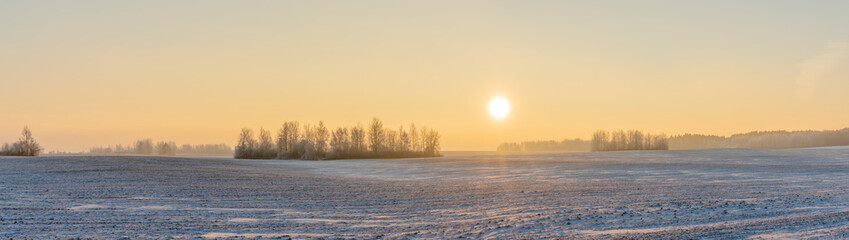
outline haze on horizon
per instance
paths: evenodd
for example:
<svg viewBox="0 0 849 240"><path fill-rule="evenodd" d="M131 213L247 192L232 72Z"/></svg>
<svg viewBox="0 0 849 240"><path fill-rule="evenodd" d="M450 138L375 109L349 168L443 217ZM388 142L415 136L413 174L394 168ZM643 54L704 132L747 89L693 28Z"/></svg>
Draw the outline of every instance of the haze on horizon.
<svg viewBox="0 0 849 240"><path fill-rule="evenodd" d="M338 1L72 1L62 2L5 1L0 4L0 116L0 143L14 141L26 124L47 151L84 151L88 147L130 142L143 137L187 143L235 143L240 127L277 129L286 120L314 123L323 120L330 128L366 123L377 116L389 127L416 123L440 130L444 150L493 150L500 142L588 137L597 129L634 129L667 134L696 133L724 135L755 130L839 129L849 126L849 27L849 1L819 1L814 4L797 1L606 1L374 1L360 2ZM510 115L494 120L486 110L489 100L500 95L510 101Z"/></svg>

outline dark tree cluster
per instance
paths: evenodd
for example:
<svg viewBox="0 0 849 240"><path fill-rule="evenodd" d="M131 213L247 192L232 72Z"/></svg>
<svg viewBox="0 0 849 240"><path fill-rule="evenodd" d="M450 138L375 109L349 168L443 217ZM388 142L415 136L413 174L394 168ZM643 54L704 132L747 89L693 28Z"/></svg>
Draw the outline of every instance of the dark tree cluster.
<svg viewBox="0 0 849 240"><path fill-rule="evenodd" d="M90 154L126 154L155 155L173 156L177 154L228 154L232 152L232 148L231 148L225 144L203 144L197 145L185 144L178 146L174 141L160 141L155 143L150 139L137 140L134 144L122 145L120 144L112 146L102 147L96 147L90 148Z"/></svg>
<svg viewBox="0 0 849 240"><path fill-rule="evenodd" d="M239 136L239 140L235 148L234 157L241 159L301 159L310 160L333 159L390 158L430 157L439 156L440 146L440 136L437 131L424 127L417 129L414 123L406 131L402 125L397 130L384 128L382 120L374 118L369 126L365 128L361 125L354 126L349 128L341 127L331 131L321 121L317 125L301 124L294 121L284 123L278 131L274 140L270 131L261 127L256 137L252 129L243 128Z"/></svg>
<svg viewBox="0 0 849 240"><path fill-rule="evenodd" d="M735 134L728 137L710 135L690 134L681 135L670 138L670 148L675 149L695 149L718 148L739 148L762 149L773 149L796 148L816 147L849 145L849 128L845 128L838 130L812 131L757 131L741 134Z"/></svg>
<svg viewBox="0 0 849 240"><path fill-rule="evenodd" d="M594 133L591 142L591 151L615 151L638 150L669 150L668 138L664 134L654 135L635 130L631 130L627 131L621 130L610 132L599 130Z"/></svg>
<svg viewBox="0 0 849 240"><path fill-rule="evenodd" d="M3 144L2 148L0 148L0 155L11 156L38 156L41 152L43 150L40 145L36 142L32 136L31 131L26 125L22 131L22 137L16 142L10 144L8 143Z"/></svg>
<svg viewBox="0 0 849 240"><path fill-rule="evenodd" d="M577 139L567 139L560 141L556 141L552 140L548 141L528 141L517 143L514 142L510 143L502 143L497 147L497 151L521 152L524 151L590 151L590 141L576 138Z"/></svg>

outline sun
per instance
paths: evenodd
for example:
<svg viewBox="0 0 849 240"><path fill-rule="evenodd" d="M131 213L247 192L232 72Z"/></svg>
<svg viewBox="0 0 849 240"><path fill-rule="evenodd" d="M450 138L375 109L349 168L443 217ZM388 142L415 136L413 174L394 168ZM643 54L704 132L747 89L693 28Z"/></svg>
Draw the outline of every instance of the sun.
<svg viewBox="0 0 849 240"><path fill-rule="evenodd" d="M496 97L491 100L489 104L489 111L492 116L493 117L497 119L501 119L505 117L509 114L510 110L510 105L508 101L504 98L502 97Z"/></svg>

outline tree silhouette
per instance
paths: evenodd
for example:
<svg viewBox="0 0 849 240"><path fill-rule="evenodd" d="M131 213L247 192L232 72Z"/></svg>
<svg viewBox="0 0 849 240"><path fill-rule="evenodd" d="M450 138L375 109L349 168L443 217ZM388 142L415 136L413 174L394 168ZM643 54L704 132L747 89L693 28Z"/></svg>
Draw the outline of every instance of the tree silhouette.
<svg viewBox="0 0 849 240"><path fill-rule="evenodd" d="M234 153L234 158L254 158L254 149L257 141L253 137L253 131L248 128L243 128L239 136L239 140L235 148Z"/></svg>
<svg viewBox="0 0 849 240"><path fill-rule="evenodd" d="M611 151L634 150L668 150L667 139L665 135L658 135L646 134L637 130L631 130L627 131L621 130L614 131L611 133L601 130L594 132L591 142L591 151Z"/></svg>
<svg viewBox="0 0 849 240"><path fill-rule="evenodd" d="M35 140L32 136L32 133L28 126L25 126L22 131L22 136L18 141L11 144L5 143L0 150L0 155L19 156L38 156L43 149Z"/></svg>
<svg viewBox="0 0 849 240"><path fill-rule="evenodd" d="M370 126L369 131L369 147L371 151L375 154L377 154L383 151L384 143L384 134L383 123L378 118L374 118Z"/></svg>
<svg viewBox="0 0 849 240"><path fill-rule="evenodd" d="M150 155L153 154L154 150L153 141L150 139L145 139L141 140L137 140L135 147L136 154Z"/></svg>
<svg viewBox="0 0 849 240"><path fill-rule="evenodd" d="M361 154L367 150L366 139L366 134L364 129L362 125L358 124L357 126L352 127L351 132L351 143L352 153Z"/></svg>
<svg viewBox="0 0 849 240"><path fill-rule="evenodd" d="M298 132L299 126L298 122L285 122L277 133L276 145L271 146L270 153L263 154L270 144L270 133L261 128L259 139L254 139L252 131L248 128L243 128L234 152L234 158L253 159L300 159L311 160L357 158L391 158L414 157L428 157L439 156L440 146L440 136L438 132L432 129L422 128L414 134L415 124L411 125L411 133L407 133L402 126L397 131L383 128L383 121L374 117L367 131L359 124L350 128L340 127L333 131L329 131L322 120L316 125L304 124L302 131Z"/></svg>

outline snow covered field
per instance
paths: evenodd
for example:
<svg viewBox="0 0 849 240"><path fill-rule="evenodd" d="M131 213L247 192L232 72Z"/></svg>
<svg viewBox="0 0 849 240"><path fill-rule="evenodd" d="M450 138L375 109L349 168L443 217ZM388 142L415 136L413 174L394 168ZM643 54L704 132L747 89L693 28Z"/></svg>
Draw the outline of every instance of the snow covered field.
<svg viewBox="0 0 849 240"><path fill-rule="evenodd" d="M842 148L783 150L707 150L583 153L552 153L497 155L456 155L430 159L311 161L240 160L213 158L180 158L137 156L82 156L23 158L0 157L0 238L62 238L77 237L108 238L151 238L168 236L182 238L268 237L303 238L590 238L765 238L844 238L849 236L849 149Z"/></svg>

